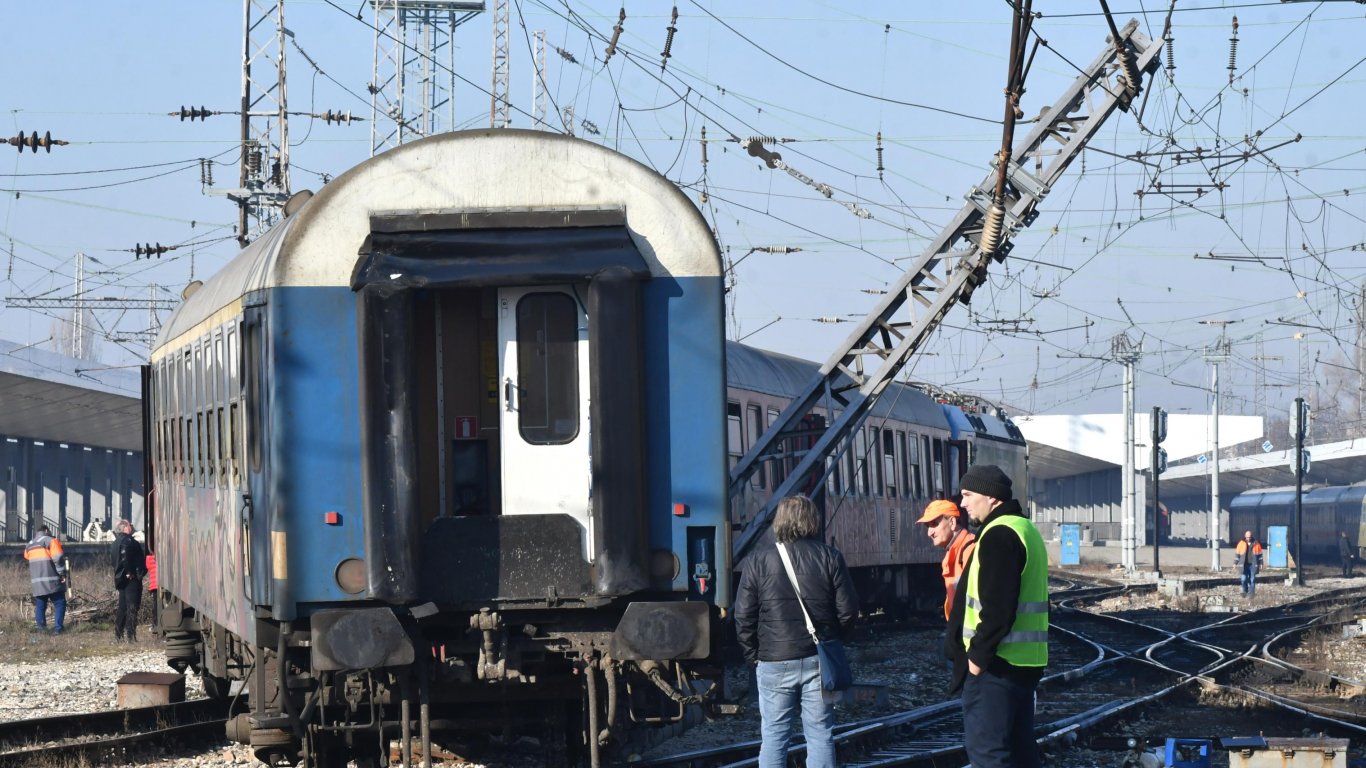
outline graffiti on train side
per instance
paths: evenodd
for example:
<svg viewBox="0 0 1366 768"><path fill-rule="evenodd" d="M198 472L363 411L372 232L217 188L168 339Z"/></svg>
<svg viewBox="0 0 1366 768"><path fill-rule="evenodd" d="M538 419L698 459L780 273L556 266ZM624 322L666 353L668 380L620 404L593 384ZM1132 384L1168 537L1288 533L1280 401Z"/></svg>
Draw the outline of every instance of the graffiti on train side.
<svg viewBox="0 0 1366 768"><path fill-rule="evenodd" d="M164 510L166 523L161 532L164 555L167 559L163 578L168 589L188 603L196 606L217 623L240 635L246 632L244 605L242 540L235 507L240 495L234 488L182 487L175 488L174 508Z"/></svg>

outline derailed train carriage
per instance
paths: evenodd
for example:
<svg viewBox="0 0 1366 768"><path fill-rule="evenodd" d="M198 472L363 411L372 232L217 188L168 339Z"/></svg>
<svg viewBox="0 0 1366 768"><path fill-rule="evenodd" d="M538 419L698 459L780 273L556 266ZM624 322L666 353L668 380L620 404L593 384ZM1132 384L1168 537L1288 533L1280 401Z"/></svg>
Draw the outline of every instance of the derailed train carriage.
<svg viewBox="0 0 1366 768"><path fill-rule="evenodd" d="M166 324L152 354L148 403L149 462L155 490L154 547L159 560L159 616L171 666L199 671L211 695L247 689L251 709L228 728L265 763L386 765L392 739L419 752L444 730L539 734L551 761L601 763L624 724L666 724L709 695L718 620L730 594L730 537L725 503L723 302L718 247L697 209L667 180L630 159L588 142L541 132L502 130L442 134L379 155L341 175L257 240L185 301Z"/></svg>
<svg viewBox="0 0 1366 768"><path fill-rule="evenodd" d="M998 464L1011 476L1017 498L1027 505L1027 443L1017 426L998 409L979 402L949 403L913 386L894 381L881 396L868 418L827 461L825 486L817 488L813 477L803 489L823 508L826 540L838 546L846 558L866 613L884 611L899 615L912 608L943 604L943 583L939 570L944 551L934 547L916 521L929 501L958 494L960 477L971 464ZM727 439L731 463L737 461L818 371L817 363L727 341ZM831 411L838 415L840 407L827 404L815 407L804 434L786 439L781 458L763 462L750 477L742 493L731 500L732 524L747 525L825 428Z"/></svg>

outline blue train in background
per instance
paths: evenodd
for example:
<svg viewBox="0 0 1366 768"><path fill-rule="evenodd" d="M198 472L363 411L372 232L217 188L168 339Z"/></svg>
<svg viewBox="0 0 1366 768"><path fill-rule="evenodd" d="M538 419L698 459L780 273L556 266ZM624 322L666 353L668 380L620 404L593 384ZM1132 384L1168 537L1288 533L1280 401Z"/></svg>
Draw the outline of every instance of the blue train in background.
<svg viewBox="0 0 1366 768"><path fill-rule="evenodd" d="M714 690L717 624L731 594L730 533L726 497L726 393L721 264L715 239L694 205L671 183L643 165L595 144L545 132L498 130L442 134L381 154L337 177L310 200L297 195L280 221L186 299L164 327L152 354L146 395L149 469L155 491L149 527L159 570L158 614L171 666L198 671L212 696L248 689L251 711L230 722L229 733L269 764L386 765L391 739L416 753L452 730L538 734L549 764L605 763L627 724L668 724Z"/></svg>

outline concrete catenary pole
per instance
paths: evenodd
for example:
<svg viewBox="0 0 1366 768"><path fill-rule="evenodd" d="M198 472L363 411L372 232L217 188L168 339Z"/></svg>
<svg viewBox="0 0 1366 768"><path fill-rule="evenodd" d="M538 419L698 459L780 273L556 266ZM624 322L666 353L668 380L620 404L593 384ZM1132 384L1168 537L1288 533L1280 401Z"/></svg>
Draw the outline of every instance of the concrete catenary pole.
<svg viewBox="0 0 1366 768"><path fill-rule="evenodd" d="M1216 572L1220 570L1219 524L1221 508L1220 499L1220 486L1219 463L1220 444L1219 435L1220 401L1219 364L1216 360L1213 365L1212 385L1213 389L1211 430L1212 442L1211 507L1209 525L1209 546L1211 554L1211 571Z"/></svg>

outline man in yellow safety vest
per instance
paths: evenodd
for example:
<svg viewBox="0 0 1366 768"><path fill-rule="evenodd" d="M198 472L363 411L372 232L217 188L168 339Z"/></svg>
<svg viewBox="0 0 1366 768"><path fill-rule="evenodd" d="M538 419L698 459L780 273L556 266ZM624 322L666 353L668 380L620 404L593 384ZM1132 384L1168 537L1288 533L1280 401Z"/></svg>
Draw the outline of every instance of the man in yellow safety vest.
<svg viewBox="0 0 1366 768"><path fill-rule="evenodd" d="M950 620L947 650L955 663L951 692L962 691L966 751L973 768L1039 768L1040 762L1033 734L1034 695L1048 658L1048 561L1043 539L1013 497L1011 479L996 465L975 465L961 477L962 507L980 528L975 549L959 582Z"/></svg>

